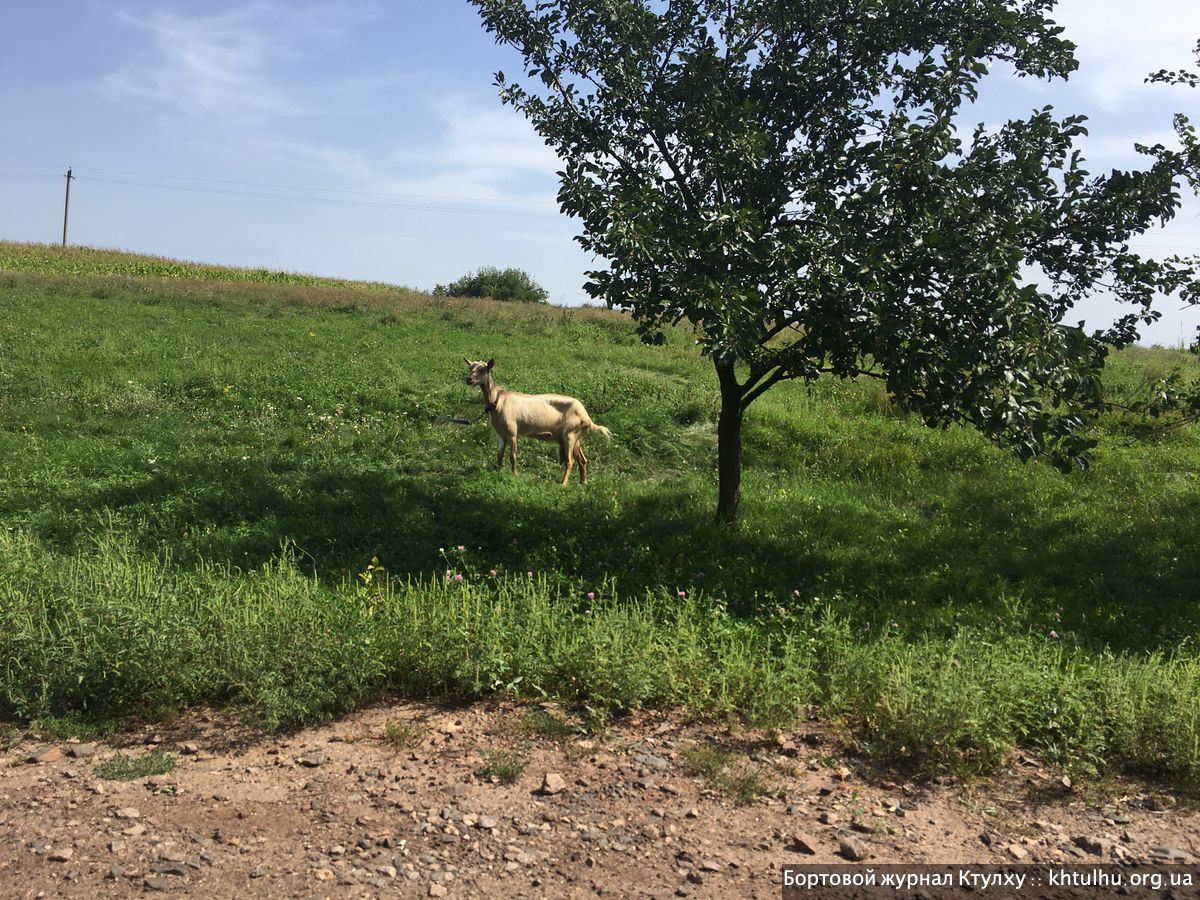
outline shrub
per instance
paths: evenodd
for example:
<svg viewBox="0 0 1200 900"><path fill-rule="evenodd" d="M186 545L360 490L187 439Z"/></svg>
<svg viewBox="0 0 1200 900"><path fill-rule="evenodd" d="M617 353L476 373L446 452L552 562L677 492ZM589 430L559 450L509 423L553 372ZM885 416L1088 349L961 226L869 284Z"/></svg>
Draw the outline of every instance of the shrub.
<svg viewBox="0 0 1200 900"><path fill-rule="evenodd" d="M484 267L477 272L469 273L448 286L437 285L432 293L441 296L464 297L488 297L496 300L546 303L549 293L539 285L523 270L512 268L501 270L496 267Z"/></svg>

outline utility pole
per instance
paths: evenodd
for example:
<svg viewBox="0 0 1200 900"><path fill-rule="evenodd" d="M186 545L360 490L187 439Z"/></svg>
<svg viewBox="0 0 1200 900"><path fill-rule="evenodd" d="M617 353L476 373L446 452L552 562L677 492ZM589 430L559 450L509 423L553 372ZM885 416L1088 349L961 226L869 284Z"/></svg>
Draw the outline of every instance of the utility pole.
<svg viewBox="0 0 1200 900"><path fill-rule="evenodd" d="M64 207L63 236L62 241L62 246L65 247L67 243L67 233L69 206L70 190L71 182L73 178L71 166L69 167L66 176L66 189Z"/></svg>

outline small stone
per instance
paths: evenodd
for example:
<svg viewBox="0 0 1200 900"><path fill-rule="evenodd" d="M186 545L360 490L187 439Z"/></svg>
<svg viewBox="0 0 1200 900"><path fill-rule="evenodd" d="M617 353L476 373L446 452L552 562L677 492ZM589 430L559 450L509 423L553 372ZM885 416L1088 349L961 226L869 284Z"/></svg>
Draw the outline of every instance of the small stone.
<svg viewBox="0 0 1200 900"><path fill-rule="evenodd" d="M1018 844L1009 844L1005 851L1017 861L1023 861L1028 858L1028 854L1026 850Z"/></svg>
<svg viewBox="0 0 1200 900"><path fill-rule="evenodd" d="M140 811L135 807L125 807L116 810L114 814L118 819L137 819L141 817Z"/></svg>
<svg viewBox="0 0 1200 900"><path fill-rule="evenodd" d="M686 818L695 819L699 817L699 811L694 807L687 809L685 814Z"/></svg>
<svg viewBox="0 0 1200 900"><path fill-rule="evenodd" d="M186 865L178 862L160 862L150 866L151 871L160 875L167 875L181 877L188 875L188 869Z"/></svg>
<svg viewBox="0 0 1200 900"><path fill-rule="evenodd" d="M87 758L93 756L96 752L96 745L93 743L79 743L71 746L68 751L70 756L77 759Z"/></svg>
<svg viewBox="0 0 1200 900"><path fill-rule="evenodd" d="M668 767L669 762L666 758L652 754L635 754L634 759L641 764L656 769L664 769Z"/></svg>
<svg viewBox="0 0 1200 900"><path fill-rule="evenodd" d="M835 825L838 823L839 819L836 813L830 812L824 812L819 815L818 820L821 824L830 825Z"/></svg>
<svg viewBox="0 0 1200 900"><path fill-rule="evenodd" d="M851 837L847 837L840 840L838 853L844 858L850 861L855 862L863 861L870 855L867 847L863 842Z"/></svg>
<svg viewBox="0 0 1200 900"><path fill-rule="evenodd" d="M702 860L699 865L699 869L703 872L716 873L722 871L722 866L718 863L712 860Z"/></svg>
<svg viewBox="0 0 1200 900"><path fill-rule="evenodd" d="M148 891L162 892L168 890L168 883L164 878L158 877L146 877L143 882L143 887Z"/></svg>
<svg viewBox="0 0 1200 900"><path fill-rule="evenodd" d="M1192 857L1187 852L1177 848L1165 846L1153 847L1150 852L1155 861L1164 861L1182 863L1190 861Z"/></svg>
<svg viewBox="0 0 1200 900"><path fill-rule="evenodd" d="M37 751L28 758L29 764L45 764L55 762L61 760L64 754L61 748L57 746L50 746Z"/></svg>
<svg viewBox="0 0 1200 900"><path fill-rule="evenodd" d="M305 767L312 768L318 767L322 765L326 762L327 758L323 752L318 750L303 755L297 758L297 763Z"/></svg>
<svg viewBox="0 0 1200 900"><path fill-rule="evenodd" d="M447 888L440 884L434 883L429 886L428 896L435 898L439 898L447 896L448 892Z"/></svg>
<svg viewBox="0 0 1200 900"><path fill-rule="evenodd" d="M122 833L127 836L139 836L145 833L146 829L145 825L138 823L123 830Z"/></svg>
<svg viewBox="0 0 1200 900"><path fill-rule="evenodd" d="M322 881L333 881L336 877L333 871L327 868L319 868L314 870L313 874L316 879Z"/></svg>
<svg viewBox="0 0 1200 900"><path fill-rule="evenodd" d="M1104 839L1088 835L1078 835L1071 838L1073 844L1078 847L1093 855L1106 855L1111 848L1111 842Z"/></svg>
<svg viewBox="0 0 1200 900"><path fill-rule="evenodd" d="M792 835L791 845L793 849L801 853L809 855L814 855L817 853L816 842L809 836L801 832L797 832Z"/></svg>
<svg viewBox="0 0 1200 900"><path fill-rule="evenodd" d="M68 862L74 856L74 850L70 848L65 848L58 850L52 851L47 857L48 860L54 862Z"/></svg>
<svg viewBox="0 0 1200 900"><path fill-rule="evenodd" d="M556 773L545 773L541 787L541 793L548 795L554 795L559 793L566 789L567 785L565 779L560 775Z"/></svg>

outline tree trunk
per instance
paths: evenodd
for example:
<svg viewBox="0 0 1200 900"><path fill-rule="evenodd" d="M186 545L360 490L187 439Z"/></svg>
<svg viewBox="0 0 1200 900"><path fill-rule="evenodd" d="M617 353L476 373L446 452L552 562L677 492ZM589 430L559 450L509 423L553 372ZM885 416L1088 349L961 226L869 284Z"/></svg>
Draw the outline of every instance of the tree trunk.
<svg viewBox="0 0 1200 900"><path fill-rule="evenodd" d="M728 525L735 525L740 498L742 442L741 432L743 412L742 407L742 391L736 379L732 362L715 361L721 392L721 408L718 426L718 456L719 494L716 518L718 522Z"/></svg>

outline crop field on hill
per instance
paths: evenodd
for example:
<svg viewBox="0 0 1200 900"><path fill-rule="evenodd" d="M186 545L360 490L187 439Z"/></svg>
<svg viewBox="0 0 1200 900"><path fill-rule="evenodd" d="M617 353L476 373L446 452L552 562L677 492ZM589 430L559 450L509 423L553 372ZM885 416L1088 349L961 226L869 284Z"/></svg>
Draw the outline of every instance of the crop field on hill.
<svg viewBox="0 0 1200 900"><path fill-rule="evenodd" d="M1200 777L1200 427L1146 436L1119 418L1106 423L1094 465L1070 476L1018 460L966 429L931 430L892 405L877 383L783 384L754 405L747 418L742 520L736 532L713 524L716 381L686 329L674 331L665 347L642 346L628 317L606 311L433 298L400 288L231 270L119 254L0 244L0 719L110 722L125 716L168 717L191 705L229 706L276 727L319 720L385 694L455 699L497 694L559 698L598 720L628 709L658 706L779 724L818 711L866 753L911 765L988 771L1019 745L1085 774L1125 767L1195 786ZM588 438L589 484L560 488L554 447L524 440L516 478L494 468L495 444L476 389L465 386L463 357L494 358L502 386L577 395L615 439ZM1200 360L1179 351L1136 349L1114 357L1107 388L1119 397L1176 368L1195 378Z"/></svg>

